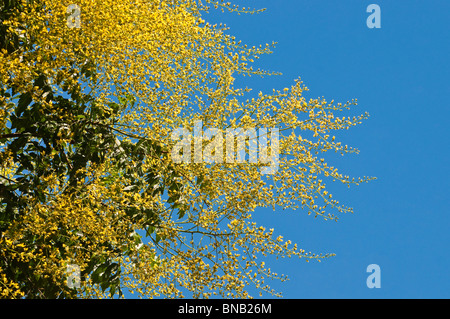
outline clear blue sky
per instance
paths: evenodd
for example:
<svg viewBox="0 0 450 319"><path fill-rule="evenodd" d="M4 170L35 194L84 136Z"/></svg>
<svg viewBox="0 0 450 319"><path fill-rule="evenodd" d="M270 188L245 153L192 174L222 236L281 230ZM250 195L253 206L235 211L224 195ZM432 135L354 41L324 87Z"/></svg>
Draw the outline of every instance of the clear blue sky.
<svg viewBox="0 0 450 319"><path fill-rule="evenodd" d="M342 215L337 223L312 218L302 211L285 211L259 210L253 215L258 221L295 242L304 249L318 253L334 252L336 256L321 263L291 259L269 262L272 270L289 275L290 281L283 283L272 282L272 286L283 292L285 298L450 298L449 213L449 148L450 84L449 80L450 34L450 0L412 0L380 1L345 0L335 1L287 0L238 1L239 3L268 9L260 15L213 15L209 21L223 21L231 28L229 32L250 45L278 42L275 53L258 60L259 67L282 72L282 76L251 80L244 84L270 94L272 88L281 89L289 86L300 76L310 90L307 96L313 98L322 96L342 103L357 97L359 106L351 114L357 115L366 111L371 115L369 120L340 136L343 142L359 149L361 154L342 157L328 157L330 163L340 168L341 172L354 176L377 176L376 181L349 189L328 183L336 198L355 209L355 214ZM373 263L381 266L381 288L368 289L366 285L366 267ZM381 7L381 29L368 29L366 7L373 2Z"/></svg>

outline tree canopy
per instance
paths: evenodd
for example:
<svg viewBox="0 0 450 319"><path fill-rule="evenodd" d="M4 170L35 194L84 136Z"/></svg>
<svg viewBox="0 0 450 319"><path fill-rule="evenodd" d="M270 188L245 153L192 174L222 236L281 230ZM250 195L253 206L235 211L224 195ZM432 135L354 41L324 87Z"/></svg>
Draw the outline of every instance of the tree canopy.
<svg viewBox="0 0 450 319"><path fill-rule="evenodd" d="M4 298L91 298L120 296L129 291L144 297L249 297L248 287L252 285L260 290L277 295L266 283L267 278L286 279L266 266L264 260L267 255L319 260L331 256L307 252L251 220L252 213L262 207L302 209L308 214L331 220L352 209L341 205L326 191L324 177L350 185L364 182L371 178L350 178L326 163L319 155L330 150L345 153L358 151L337 141L331 132L351 128L369 115L346 117L337 115L357 102L335 103L320 98L307 100L303 95L307 88L299 79L291 87L251 97L249 88L234 87L235 76L271 75L251 66L258 57L271 52L272 46L248 47L228 34L225 26L212 25L204 20L206 11L216 8L241 13L258 13L222 1L204 0L78 0L74 8L68 0L4 0L0 6L0 296ZM280 134L277 170L270 174L261 172L267 163L228 161L213 163L206 161L177 162L173 158L173 132L180 127L192 132L200 121L204 128L212 127L225 134L227 130L277 128ZM67 285L68 265L77 265L80 270L80 286ZM80 20L71 21L77 12Z"/></svg>

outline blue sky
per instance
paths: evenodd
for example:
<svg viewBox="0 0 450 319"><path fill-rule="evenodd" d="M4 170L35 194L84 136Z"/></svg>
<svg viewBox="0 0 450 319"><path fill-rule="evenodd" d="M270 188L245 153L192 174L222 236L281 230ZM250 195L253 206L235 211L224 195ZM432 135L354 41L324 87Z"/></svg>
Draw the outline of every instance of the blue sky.
<svg viewBox="0 0 450 319"><path fill-rule="evenodd" d="M449 130L448 126L450 91L448 58L450 54L450 30L448 17L450 0L422 0L372 1L350 0L331 1L281 0L275 1L260 0L237 2L250 6L268 9L260 15L215 14L205 19L215 22L224 22L231 28L228 32L249 45L255 45L278 42L275 52L258 60L257 67L283 72L281 76L246 79L245 85L267 93L290 86L300 76L309 89L308 98L324 97L340 102L358 98L358 107L348 114L358 115L366 111L370 113L370 119L338 136L346 144L358 148L361 154L324 157L344 173L353 176L376 176L378 180L349 189L330 182L329 187L340 202L354 208L354 214L341 215L338 223L316 219L302 211L258 210L254 215L255 219L308 251L319 253L333 252L337 255L321 263L290 259L280 261L268 260L273 271L289 275L290 281L282 283L268 282L276 289L282 291L285 298L450 298L449 211ZM366 24L368 4L377 3L381 9L381 29L369 29ZM365 283L369 274L365 271L369 264L378 264L381 269L381 288L369 289Z"/></svg>

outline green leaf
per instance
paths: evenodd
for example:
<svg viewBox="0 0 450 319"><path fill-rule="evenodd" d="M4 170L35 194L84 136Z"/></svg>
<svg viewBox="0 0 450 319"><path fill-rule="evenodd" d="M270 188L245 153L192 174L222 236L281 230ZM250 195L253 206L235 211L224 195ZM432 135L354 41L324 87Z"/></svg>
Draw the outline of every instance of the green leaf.
<svg viewBox="0 0 450 319"><path fill-rule="evenodd" d="M18 103L18 105L15 112L17 116L20 116L25 110L31 102L32 101L32 97L30 93L29 92L21 94Z"/></svg>
<svg viewBox="0 0 450 319"><path fill-rule="evenodd" d="M101 264L103 265L98 266L92 274L91 277L93 282L96 283L100 283L102 280L101 276L102 277L105 270L107 266L105 264Z"/></svg>
<svg viewBox="0 0 450 319"><path fill-rule="evenodd" d="M197 177L197 185L200 185L203 181L204 177L205 176L201 175Z"/></svg>
<svg viewBox="0 0 450 319"><path fill-rule="evenodd" d="M146 235L147 237L151 235L151 234L155 232L155 227L151 225L149 225L148 227L147 225L146 231Z"/></svg>
<svg viewBox="0 0 450 319"><path fill-rule="evenodd" d="M178 216L179 218L183 218L187 210L185 205L183 205L182 208L180 208L178 212Z"/></svg>

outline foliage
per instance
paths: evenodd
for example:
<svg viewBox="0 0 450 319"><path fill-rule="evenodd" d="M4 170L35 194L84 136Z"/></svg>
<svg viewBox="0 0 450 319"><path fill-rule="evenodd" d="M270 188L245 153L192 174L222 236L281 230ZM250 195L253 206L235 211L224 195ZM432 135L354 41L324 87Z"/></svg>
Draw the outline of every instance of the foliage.
<svg viewBox="0 0 450 319"><path fill-rule="evenodd" d="M356 103L336 104L320 99L306 100L302 93L308 89L298 80L291 88L246 99L251 90L234 87L234 76L270 74L250 66L260 55L272 52L270 46L249 48L227 34L225 26L211 26L202 17L211 6L237 12L256 13L220 1L166 0L76 1L81 9L81 28L68 28L67 23L69 2L52 0L18 1L10 0L1 5L0 48L0 296L8 298L97 298L119 295L127 290L145 297L209 297L216 294L226 297L249 297L247 287L252 284L260 290L278 295L264 282L268 278L286 278L270 271L260 259L268 255L320 260L329 256L308 253L254 222L251 215L258 207L304 208L309 214L335 220L335 214L324 212L330 208L342 212L352 210L338 204L325 189L321 174L350 185L369 179L351 179L325 163L317 154L330 150L345 153L358 151L338 143L328 132L348 128L359 123L367 114L352 119L334 115ZM216 127L223 132L228 128L280 127L280 162L277 174L263 176L259 164L247 163L173 163L170 151L174 145L170 134L178 127L192 128L195 120L202 120L205 127ZM81 268L81 288L68 288L66 269L72 263ZM298 135L300 131L311 131L311 139Z"/></svg>

